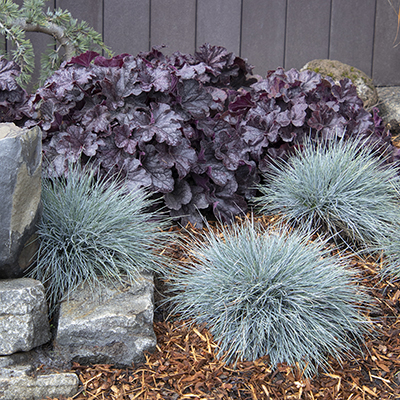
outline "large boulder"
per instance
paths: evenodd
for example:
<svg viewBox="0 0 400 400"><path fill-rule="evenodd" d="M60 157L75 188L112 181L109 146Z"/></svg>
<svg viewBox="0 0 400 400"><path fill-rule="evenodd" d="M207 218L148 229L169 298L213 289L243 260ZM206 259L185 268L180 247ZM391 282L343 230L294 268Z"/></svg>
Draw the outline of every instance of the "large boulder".
<svg viewBox="0 0 400 400"><path fill-rule="evenodd" d="M0 279L17 278L22 276L36 250L37 243L34 239L34 233L41 214L41 130L37 127L27 129L19 128L12 123L1 123L0 128L0 228Z"/></svg>
<svg viewBox="0 0 400 400"><path fill-rule="evenodd" d="M67 362L74 361L84 364L109 363L122 367L129 367L134 363L144 361L144 351L154 351L156 344L156 339L153 329L153 279L151 275L143 274L137 284L132 285L106 284L95 289L86 283L71 293L68 299L61 303L56 337L54 343L54 348Z"/></svg>
<svg viewBox="0 0 400 400"><path fill-rule="evenodd" d="M352 66L348 65L336 60L322 59L318 59L308 62L300 71L308 69L318 73L324 76L327 76L333 79L337 85L341 79L349 78L356 87L357 93L360 98L363 102L364 108L369 111L378 104L378 94L371 78L362 71Z"/></svg>
<svg viewBox="0 0 400 400"><path fill-rule="evenodd" d="M42 283L36 280L28 278L20 278L22 279L0 280L0 355L8 355L22 351L28 351L49 341L50 339L50 329L44 290Z"/></svg>

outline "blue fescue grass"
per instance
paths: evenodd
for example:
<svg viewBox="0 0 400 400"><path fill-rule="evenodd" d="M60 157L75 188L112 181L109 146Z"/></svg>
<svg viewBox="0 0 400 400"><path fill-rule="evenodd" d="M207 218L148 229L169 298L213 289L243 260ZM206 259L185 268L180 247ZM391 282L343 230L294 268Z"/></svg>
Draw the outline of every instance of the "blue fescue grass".
<svg viewBox="0 0 400 400"><path fill-rule="evenodd" d="M262 195L254 201L260 206L260 211L269 214L280 214L291 224L304 226L327 233L335 238L339 242L358 248L381 246L394 231L399 231L399 176L398 169L392 165L383 165L383 160L376 155L374 150L359 140L336 140L314 143L309 140L286 162L280 162L271 168L271 172L266 178L266 183L258 187Z"/></svg>
<svg viewBox="0 0 400 400"><path fill-rule="evenodd" d="M384 256L382 260L381 267L380 275L383 279L387 279L393 281L400 281L400 229L396 229L380 246L377 246L376 250L380 252Z"/></svg>
<svg viewBox="0 0 400 400"><path fill-rule="evenodd" d="M59 301L68 297L69 293L82 283L88 281L94 286L101 283L100 276L111 282L135 282L143 271L159 271L166 262L159 254L167 242L170 234L161 230L167 226L167 219L153 211L149 211L154 202L144 190L129 192L115 180L99 178L93 170L83 169L77 166L70 166L67 178L43 179L42 190L43 215L37 231L40 243L35 267L30 273L31 277L40 280L45 284L51 312Z"/></svg>
<svg viewBox="0 0 400 400"><path fill-rule="evenodd" d="M289 232L283 225L265 230L257 227L251 220L244 223L221 228L221 232L217 235L210 230L199 237L192 237L185 245L190 258L187 264L177 267L168 274L173 312L180 315L183 320L190 319L199 324L205 323L219 345L219 355L229 363L241 360L254 360L268 354L272 366L285 362L293 366L297 363L309 377L316 373L319 367L328 368L327 356L331 355L340 360L345 356L350 356L368 329L367 319L360 313L360 304L370 299L359 283L355 271L347 268L343 258L332 256L327 249L326 242L319 240L312 242L309 234L297 231Z"/></svg>

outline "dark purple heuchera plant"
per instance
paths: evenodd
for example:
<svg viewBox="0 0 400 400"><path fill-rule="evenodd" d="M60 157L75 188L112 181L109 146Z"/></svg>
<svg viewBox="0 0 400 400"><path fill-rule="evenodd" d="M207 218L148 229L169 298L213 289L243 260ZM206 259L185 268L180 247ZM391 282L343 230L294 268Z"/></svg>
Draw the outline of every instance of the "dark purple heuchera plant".
<svg viewBox="0 0 400 400"><path fill-rule="evenodd" d="M2 56L0 56L0 122L13 122L26 117L25 112L29 115L29 111L26 107L28 99L28 94L24 89L20 87L16 80L21 71L20 67L13 61L9 61Z"/></svg>
<svg viewBox="0 0 400 400"><path fill-rule="evenodd" d="M177 53L167 57L157 48L135 57L123 54L108 60L93 52L87 52L63 64L32 97L31 119L24 123L28 126L39 124L43 131L43 150L49 164L47 170L49 174L58 176L66 172L68 161L90 162L105 173L118 174L126 179L131 190L145 186L163 196L166 206L174 217L180 217L184 225L187 221L201 225L202 220L198 210L212 211L217 218L226 221L247 210L247 200L255 195L255 187L273 159L284 157L307 136L329 138L334 136L353 135L369 137L376 141L391 143L379 120L375 120L363 107L350 80L343 80L338 87L329 79L310 71L282 70L270 71L266 78L258 81L250 76L253 67L223 48L205 44L193 55Z"/></svg>

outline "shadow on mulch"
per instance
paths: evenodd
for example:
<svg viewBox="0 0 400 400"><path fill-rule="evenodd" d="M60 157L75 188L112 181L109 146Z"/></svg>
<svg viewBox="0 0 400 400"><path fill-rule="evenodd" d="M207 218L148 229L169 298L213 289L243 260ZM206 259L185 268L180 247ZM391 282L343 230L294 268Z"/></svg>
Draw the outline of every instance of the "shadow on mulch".
<svg viewBox="0 0 400 400"><path fill-rule="evenodd" d="M165 320L161 309L155 316L154 328L157 338L157 348L154 354L146 354L146 362L127 369L119 369L109 365L84 366L74 363L72 371L78 374L81 384L80 391L71 399L80 400L110 399L114 400L155 399L175 400L186 399L241 399L252 400L325 399L329 400L400 399L400 283L378 280L377 275L379 264L353 257L352 262L363 274L364 285L368 287L378 306L369 317L375 322L375 335L367 338L363 356L358 356L353 360L343 362L341 366L335 359L330 359L330 370L312 379L305 379L300 372L285 365L279 365L275 370L268 367L268 356L253 362L239 362L235 369L225 364L215 356L217 346L206 327L191 326L173 318ZM174 250L177 258L182 257L182 251L178 247Z"/></svg>

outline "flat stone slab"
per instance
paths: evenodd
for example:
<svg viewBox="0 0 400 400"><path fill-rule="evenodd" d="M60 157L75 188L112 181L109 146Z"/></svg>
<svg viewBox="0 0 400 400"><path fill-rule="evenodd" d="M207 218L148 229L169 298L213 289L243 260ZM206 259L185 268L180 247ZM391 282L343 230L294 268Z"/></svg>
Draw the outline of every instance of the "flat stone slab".
<svg viewBox="0 0 400 400"><path fill-rule="evenodd" d="M0 280L0 355L8 355L22 351L28 351L36 347L46 343L50 340L50 330L44 288L41 282L28 278L14 279Z"/></svg>
<svg viewBox="0 0 400 400"><path fill-rule="evenodd" d="M78 392L79 379L76 374L67 372L40 374L42 375L35 375L38 360L35 360L35 354L27 352L0 357L0 399L5 400L40 400L48 398L71 397Z"/></svg>
<svg viewBox="0 0 400 400"><path fill-rule="evenodd" d="M108 363L123 367L129 367L134 363L144 361L144 351L154 351L156 344L156 339L153 328L153 279L151 275L143 274L140 278L138 283L133 285L110 285L93 289L87 284L80 287L71 294L68 301L64 301L61 305L56 337L54 343L54 349L62 355L66 361L74 361L84 364Z"/></svg>
<svg viewBox="0 0 400 400"><path fill-rule="evenodd" d="M35 377L25 374L17 366L16 368L0 369L0 399L5 400L40 400L48 398L57 398L61 396L70 397L77 393L79 382L77 375L73 373L61 373L45 375L39 375Z"/></svg>

